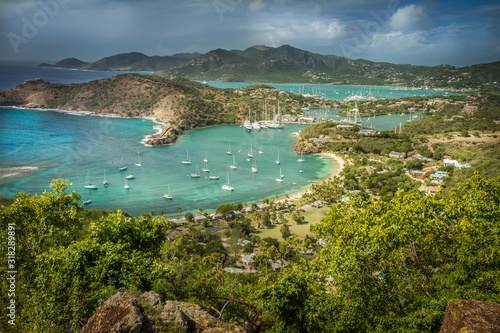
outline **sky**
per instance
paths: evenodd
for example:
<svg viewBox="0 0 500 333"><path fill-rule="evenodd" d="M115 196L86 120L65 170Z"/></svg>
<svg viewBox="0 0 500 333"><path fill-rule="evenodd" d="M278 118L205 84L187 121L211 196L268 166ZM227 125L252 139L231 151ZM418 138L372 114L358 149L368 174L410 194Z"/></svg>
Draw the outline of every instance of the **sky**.
<svg viewBox="0 0 500 333"><path fill-rule="evenodd" d="M243 50L254 45L277 47L285 44L316 53L388 62L433 66L443 64L463 66L500 60L500 1L465 1L441 0L437 1L367 0L150 0L0 0L0 60L30 60L52 62L71 57L90 62L112 55L128 52L141 52L151 56L190 52L204 53L217 48Z"/></svg>

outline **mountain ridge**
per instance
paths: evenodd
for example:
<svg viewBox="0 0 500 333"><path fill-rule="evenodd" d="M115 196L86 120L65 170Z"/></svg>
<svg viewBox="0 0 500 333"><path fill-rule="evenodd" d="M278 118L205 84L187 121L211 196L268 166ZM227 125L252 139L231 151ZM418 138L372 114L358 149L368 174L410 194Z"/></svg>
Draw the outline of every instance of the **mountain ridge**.
<svg viewBox="0 0 500 333"><path fill-rule="evenodd" d="M287 45L276 47L261 45L255 45L243 50L227 50L219 48L205 53L180 53L169 56L150 56L137 52L124 53L104 58L92 63L85 63L75 58L64 59L54 65L47 66L69 68L73 64L74 68L96 70L148 71L164 77L182 77L194 80L271 82L276 83L357 84L366 85L387 85L423 87L428 89L439 88L453 89L465 91L498 91L500 78L500 61L461 67L457 67L449 65L427 66L408 64L394 64L387 62L375 62L364 59L354 59L330 54L324 55L303 50Z"/></svg>

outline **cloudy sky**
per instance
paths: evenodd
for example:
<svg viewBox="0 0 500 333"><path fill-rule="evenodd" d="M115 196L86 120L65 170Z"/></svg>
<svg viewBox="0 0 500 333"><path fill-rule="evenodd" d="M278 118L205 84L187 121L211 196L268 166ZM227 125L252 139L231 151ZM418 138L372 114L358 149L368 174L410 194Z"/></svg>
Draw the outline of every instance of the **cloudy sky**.
<svg viewBox="0 0 500 333"><path fill-rule="evenodd" d="M114 54L135 51L151 55L169 55L181 52L207 52L215 48L242 49L259 44L276 47L286 44L313 52L379 61L425 65L449 64L459 66L500 60L500 1L469 1L441 0L437 1L369 0L141 0L0 0L0 60L20 60L57 61L67 57L76 57L85 61L94 61Z"/></svg>

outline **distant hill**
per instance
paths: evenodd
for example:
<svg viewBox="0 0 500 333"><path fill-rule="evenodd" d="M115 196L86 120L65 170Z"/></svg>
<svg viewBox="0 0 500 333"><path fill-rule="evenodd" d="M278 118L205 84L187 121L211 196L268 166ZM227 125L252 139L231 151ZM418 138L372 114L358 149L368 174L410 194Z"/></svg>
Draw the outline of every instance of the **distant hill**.
<svg viewBox="0 0 500 333"><path fill-rule="evenodd" d="M68 58L60 61L53 65L44 63L40 64L41 67L51 67L68 68L92 70L107 71L151 71L149 72L168 69L172 67L180 65L200 55L200 53L180 53L170 56L148 56L142 53L136 52L130 52L103 58L93 63L87 63L74 58Z"/></svg>
<svg viewBox="0 0 500 333"><path fill-rule="evenodd" d="M89 63L80 60L75 58L67 58L60 61L53 65L51 64L44 63L40 64L40 67L54 67L61 68L76 69L80 69L88 65Z"/></svg>
<svg viewBox="0 0 500 333"><path fill-rule="evenodd" d="M419 87L431 89L437 88L456 89L474 91L500 91L500 62L474 65L460 68L448 65L432 66L420 66L408 64L395 64L384 62L374 62L362 59L354 59L333 55L323 55L296 48L289 45L284 45L276 48L262 45L256 45L243 50L233 50L215 49L204 54L196 53L180 53L169 56L148 56L139 52L124 53L104 58L92 63L86 63L74 58L65 59L53 65L45 64L39 66L44 66L99 70L150 71L162 77L182 77L194 80L236 81L300 83L348 84L385 85Z"/></svg>
<svg viewBox="0 0 500 333"><path fill-rule="evenodd" d="M362 59L353 59L332 55L322 55L299 49L286 45L275 48L262 45L256 45L242 51L217 49L197 57L185 63L156 73L163 76L178 76L196 80L240 81L307 83L356 84L389 85L434 88L441 87L461 89L482 90L498 89L496 82L500 82L500 62L469 66L460 68L448 65L432 66L420 66L408 64L393 64L385 62L374 62Z"/></svg>

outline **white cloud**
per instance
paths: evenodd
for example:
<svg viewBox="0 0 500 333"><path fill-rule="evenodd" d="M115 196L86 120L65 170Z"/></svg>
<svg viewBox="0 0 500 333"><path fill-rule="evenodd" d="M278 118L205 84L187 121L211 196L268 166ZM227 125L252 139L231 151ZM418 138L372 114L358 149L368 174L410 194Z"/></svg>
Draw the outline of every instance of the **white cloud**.
<svg viewBox="0 0 500 333"><path fill-rule="evenodd" d="M390 27L396 30L406 31L427 29L433 27L432 22L428 18L426 13L422 7L412 4L407 6L400 8L393 14L389 21L389 27Z"/></svg>

